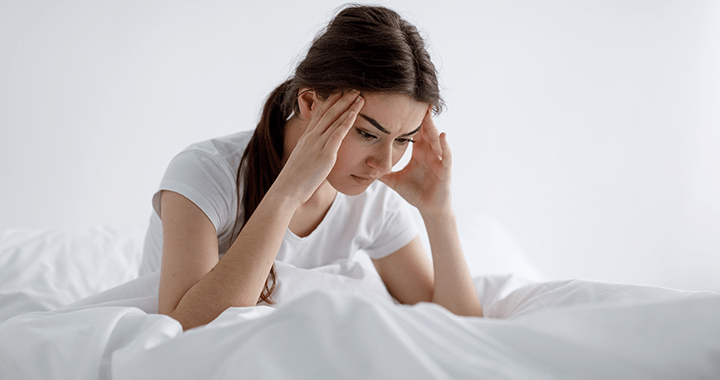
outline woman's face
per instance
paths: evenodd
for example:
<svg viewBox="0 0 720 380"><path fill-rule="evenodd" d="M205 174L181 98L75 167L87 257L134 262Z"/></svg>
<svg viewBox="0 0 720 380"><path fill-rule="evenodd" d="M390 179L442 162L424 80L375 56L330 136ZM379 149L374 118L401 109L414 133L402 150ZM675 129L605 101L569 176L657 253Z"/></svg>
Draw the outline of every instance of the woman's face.
<svg viewBox="0 0 720 380"><path fill-rule="evenodd" d="M343 141L339 149L336 163L327 179L336 190L347 195L359 195L373 182L391 171L392 167L400 160L419 130L429 105L415 100L406 95L374 93L364 94L365 103L352 127Z"/></svg>

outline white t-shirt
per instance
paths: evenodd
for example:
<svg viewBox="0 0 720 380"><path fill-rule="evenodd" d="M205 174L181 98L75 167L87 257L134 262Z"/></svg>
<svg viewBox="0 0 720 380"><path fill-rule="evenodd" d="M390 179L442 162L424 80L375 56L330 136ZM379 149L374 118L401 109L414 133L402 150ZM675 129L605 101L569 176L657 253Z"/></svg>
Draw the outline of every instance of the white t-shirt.
<svg viewBox="0 0 720 380"><path fill-rule="evenodd" d="M396 192L377 180L362 195L348 196L338 192L329 210L321 222L311 234L301 238L287 229L276 259L299 268L313 268L349 260L359 250L364 250L373 259L383 258L406 245L418 234L409 206ZM181 194L198 206L208 217L217 231L219 252L221 258L229 248L237 213L237 200L236 177L242 154L254 131L246 131L193 144L177 155L170 163L152 202L154 210L146 236L140 276L160 269L162 250L162 228L160 198L160 190L169 190Z"/></svg>

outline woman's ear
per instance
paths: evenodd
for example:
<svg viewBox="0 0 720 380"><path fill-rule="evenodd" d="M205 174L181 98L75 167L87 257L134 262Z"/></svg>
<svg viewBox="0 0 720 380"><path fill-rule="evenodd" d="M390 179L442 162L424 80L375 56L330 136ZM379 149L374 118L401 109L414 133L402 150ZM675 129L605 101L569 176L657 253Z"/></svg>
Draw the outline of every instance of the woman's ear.
<svg viewBox="0 0 720 380"><path fill-rule="evenodd" d="M299 115L302 119L307 120L311 120L313 116L313 113L318 104L318 100L317 95L315 91L305 88L301 88L297 99L298 105L301 115Z"/></svg>

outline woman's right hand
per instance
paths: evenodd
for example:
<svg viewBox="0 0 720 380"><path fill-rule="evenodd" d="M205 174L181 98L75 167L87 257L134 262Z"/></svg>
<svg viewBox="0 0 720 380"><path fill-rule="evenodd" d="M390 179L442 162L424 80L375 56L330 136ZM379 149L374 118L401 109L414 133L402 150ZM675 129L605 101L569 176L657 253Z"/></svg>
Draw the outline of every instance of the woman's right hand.
<svg viewBox="0 0 720 380"><path fill-rule="evenodd" d="M360 110L364 104L364 98L354 91L331 95L314 110L312 117L304 132L299 139L273 186L280 191L284 191L296 201L298 205L307 201L327 177L335 164L338 150L347 133L354 123Z"/></svg>

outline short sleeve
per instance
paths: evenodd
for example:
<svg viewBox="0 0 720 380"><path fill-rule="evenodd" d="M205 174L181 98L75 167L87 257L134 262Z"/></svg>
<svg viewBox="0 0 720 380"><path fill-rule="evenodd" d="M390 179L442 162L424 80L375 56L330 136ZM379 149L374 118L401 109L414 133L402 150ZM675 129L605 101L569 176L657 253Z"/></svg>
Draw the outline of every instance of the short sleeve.
<svg viewBox="0 0 720 380"><path fill-rule="evenodd" d="M380 207L379 211L381 223L375 223L373 231L374 238L372 243L364 249L372 259L379 259L388 256L403 247L409 243L419 234L413 218L409 204L393 190L382 183L383 190L378 193L381 198Z"/></svg>
<svg viewBox="0 0 720 380"><path fill-rule="evenodd" d="M160 191L167 190L181 194L200 208L212 222L218 234L222 231L234 209L236 186L234 175L228 165L223 165L210 155L202 151L186 150L175 156L169 165L161 181L158 191L153 197L153 207L158 216L162 218L160 199Z"/></svg>

